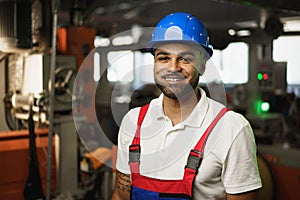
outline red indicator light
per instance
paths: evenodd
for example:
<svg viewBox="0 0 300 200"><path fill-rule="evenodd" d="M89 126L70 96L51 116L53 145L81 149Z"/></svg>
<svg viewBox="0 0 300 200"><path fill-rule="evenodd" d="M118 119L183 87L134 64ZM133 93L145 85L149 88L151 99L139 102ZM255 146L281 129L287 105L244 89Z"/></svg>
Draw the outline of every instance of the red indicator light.
<svg viewBox="0 0 300 200"><path fill-rule="evenodd" d="M263 80L268 80L269 77L267 73L264 73L263 76Z"/></svg>

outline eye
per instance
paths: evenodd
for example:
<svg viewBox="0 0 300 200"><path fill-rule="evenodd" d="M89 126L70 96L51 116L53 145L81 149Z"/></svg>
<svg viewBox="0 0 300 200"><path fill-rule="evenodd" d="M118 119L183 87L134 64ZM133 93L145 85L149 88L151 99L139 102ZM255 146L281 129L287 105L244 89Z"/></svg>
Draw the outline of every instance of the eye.
<svg viewBox="0 0 300 200"><path fill-rule="evenodd" d="M166 62L170 59L169 58L168 56L158 56L157 59L158 61L162 62Z"/></svg>
<svg viewBox="0 0 300 200"><path fill-rule="evenodd" d="M181 57L179 60L183 63L185 63L186 64L191 62L192 60L192 58L186 57Z"/></svg>

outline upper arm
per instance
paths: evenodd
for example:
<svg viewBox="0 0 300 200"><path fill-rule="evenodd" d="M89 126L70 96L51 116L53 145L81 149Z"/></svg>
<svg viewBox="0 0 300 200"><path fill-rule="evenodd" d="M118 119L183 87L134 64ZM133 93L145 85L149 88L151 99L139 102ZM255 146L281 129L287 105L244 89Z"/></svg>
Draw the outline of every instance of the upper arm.
<svg viewBox="0 0 300 200"><path fill-rule="evenodd" d="M116 181L114 190L112 198L113 200L117 200L121 199L128 200L130 199L131 187L131 178L129 174L125 174L118 171L116 173Z"/></svg>
<svg viewBox="0 0 300 200"><path fill-rule="evenodd" d="M226 199L229 200L257 200L258 198L258 190L254 190L252 191L239 194L226 194Z"/></svg>
<svg viewBox="0 0 300 200"><path fill-rule="evenodd" d="M254 190L262 187L262 185L259 171L257 163L256 151L256 147L253 135L249 128L250 127L245 127L235 138L226 156L223 167L222 172L222 179L226 192L232 194L240 193Z"/></svg>

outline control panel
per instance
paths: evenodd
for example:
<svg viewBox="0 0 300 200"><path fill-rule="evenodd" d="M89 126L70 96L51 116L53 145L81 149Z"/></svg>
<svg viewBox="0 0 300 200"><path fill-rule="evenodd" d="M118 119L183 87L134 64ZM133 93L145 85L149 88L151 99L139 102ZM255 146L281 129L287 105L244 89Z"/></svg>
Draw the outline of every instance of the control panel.
<svg viewBox="0 0 300 200"><path fill-rule="evenodd" d="M259 65L257 73L258 89L261 91L275 91L273 92L279 91L281 92L286 91L287 84L286 77L286 62L261 62Z"/></svg>

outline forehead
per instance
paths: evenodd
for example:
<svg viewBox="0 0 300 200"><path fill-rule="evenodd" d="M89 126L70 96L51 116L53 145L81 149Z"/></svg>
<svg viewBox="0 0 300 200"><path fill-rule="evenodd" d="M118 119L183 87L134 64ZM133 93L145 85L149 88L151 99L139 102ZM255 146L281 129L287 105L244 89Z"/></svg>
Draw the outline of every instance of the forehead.
<svg viewBox="0 0 300 200"><path fill-rule="evenodd" d="M158 52L166 52L172 54L180 54L185 52L189 52L194 54L196 55L200 55L201 50L194 45L187 44L173 43L166 43L168 44L163 44L157 47L155 51L155 56L157 53Z"/></svg>

